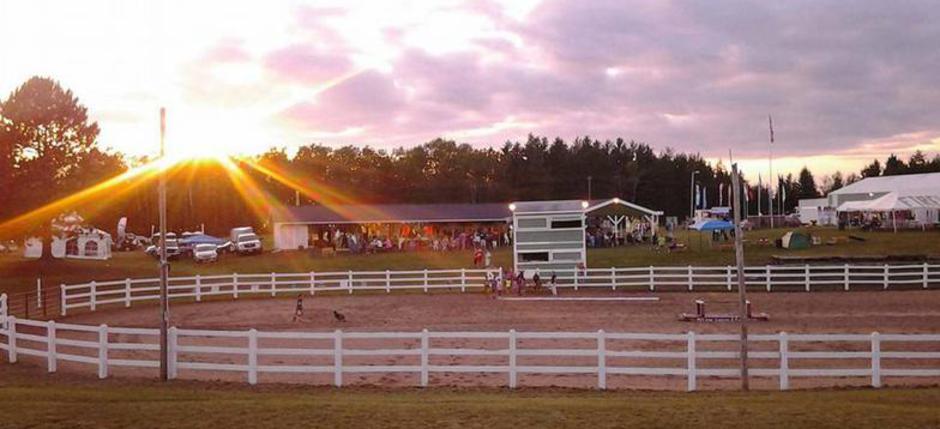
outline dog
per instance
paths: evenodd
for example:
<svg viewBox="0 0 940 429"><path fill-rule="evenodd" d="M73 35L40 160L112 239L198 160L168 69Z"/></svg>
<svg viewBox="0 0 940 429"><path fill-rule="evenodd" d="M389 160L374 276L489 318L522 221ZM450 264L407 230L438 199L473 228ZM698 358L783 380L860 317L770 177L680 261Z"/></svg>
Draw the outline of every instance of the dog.
<svg viewBox="0 0 940 429"><path fill-rule="evenodd" d="M335 320L339 322L345 322L346 320L345 316L337 311L335 310L333 310L333 315Z"/></svg>

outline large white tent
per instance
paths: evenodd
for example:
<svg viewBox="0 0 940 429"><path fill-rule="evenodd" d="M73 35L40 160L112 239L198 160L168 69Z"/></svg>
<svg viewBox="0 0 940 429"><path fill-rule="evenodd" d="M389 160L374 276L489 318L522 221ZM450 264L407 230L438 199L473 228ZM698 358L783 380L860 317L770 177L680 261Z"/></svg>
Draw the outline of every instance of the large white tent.
<svg viewBox="0 0 940 429"><path fill-rule="evenodd" d="M837 208L838 212L890 213L893 228L897 230L897 212L910 212L913 216L915 223L921 226L937 223L940 212L940 195L929 194L923 195L902 195L898 192L890 192L872 200L850 201L844 202ZM939 192L935 188L932 192Z"/></svg>

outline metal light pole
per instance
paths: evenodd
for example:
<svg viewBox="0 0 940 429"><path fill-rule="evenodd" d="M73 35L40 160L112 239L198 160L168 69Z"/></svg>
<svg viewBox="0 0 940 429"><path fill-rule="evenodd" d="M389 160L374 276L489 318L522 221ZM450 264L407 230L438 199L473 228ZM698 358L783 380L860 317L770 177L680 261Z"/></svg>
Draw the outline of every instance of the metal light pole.
<svg viewBox="0 0 940 429"><path fill-rule="evenodd" d="M748 356L748 329L747 324L748 320L747 310L746 285L744 271L744 262L743 231L741 227L741 198L740 179L736 163L732 165L733 206L734 215L735 239L735 250L737 274L737 283L739 299L740 334L740 364L741 390L749 391Z"/></svg>
<svg viewBox="0 0 940 429"><path fill-rule="evenodd" d="M166 245L166 222L167 218L166 197L166 164L161 169L159 179L159 194L160 256L159 268L160 272L160 377L162 381L168 381L168 325L169 321L167 284L168 280L168 267ZM165 113L165 108L160 108L160 156L162 162L165 154L164 146L165 126L166 122Z"/></svg>
<svg viewBox="0 0 940 429"><path fill-rule="evenodd" d="M593 177L589 175L587 178L588 192L588 196L587 200L591 202L592 196L592 181Z"/></svg>
<svg viewBox="0 0 940 429"><path fill-rule="evenodd" d="M690 223L694 217L694 203L696 194L694 185L695 183L695 177L699 170L695 170L691 173L690 186L690 215L689 219Z"/></svg>

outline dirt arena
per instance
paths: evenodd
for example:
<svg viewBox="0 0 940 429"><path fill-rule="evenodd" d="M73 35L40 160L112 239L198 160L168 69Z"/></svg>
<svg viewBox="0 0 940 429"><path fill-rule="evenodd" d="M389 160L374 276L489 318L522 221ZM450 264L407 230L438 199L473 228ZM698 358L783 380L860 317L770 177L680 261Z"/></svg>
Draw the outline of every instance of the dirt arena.
<svg viewBox="0 0 940 429"><path fill-rule="evenodd" d="M631 293L596 291L564 294L568 297L658 297L660 301L499 301L478 293L330 296L303 297L306 321L291 323L296 296L260 297L171 304L172 326L189 329L331 332L336 329L351 332L476 331L541 331L679 333L737 333L735 323L699 323L678 321L678 313L694 311L694 299L705 299L708 313L731 313L737 311L736 293ZM940 293L933 291L879 291L867 292L751 293L753 311L769 313L770 321L750 323L750 333L907 333L940 333ZM151 304L140 304L132 308L113 307L67 317L61 322L129 327L157 327L157 307ZM685 390L685 376L608 375L608 388ZM589 388L596 386L596 374L519 374L519 386L555 386ZM465 386L504 386L507 374L431 373L430 385ZM417 373L345 373L343 384L376 384L384 386L415 386L419 382ZM685 341L607 340L607 350L685 351ZM419 339L344 339L344 349L419 349ZM560 365L595 366L597 356L519 356L518 366ZM842 378L793 377L790 388L833 386L867 386L871 381L865 377ZM803 359L790 361L790 368L868 368L868 358L853 359ZM432 339L430 348L465 348L506 349L506 339ZM430 365L506 365L506 356L430 356ZM419 355L398 356L344 356L344 365L417 365ZM259 382L332 384L333 374L279 374L261 372ZM552 339L520 339L517 348L596 348L594 340ZM332 365L332 356L261 356L259 365ZM607 366L647 366L685 368L685 359L630 358L608 357ZM258 340L261 347L332 349L332 340L296 340L265 338ZM868 351L869 343L791 344L791 351ZM180 369L179 378L245 381L245 372L198 371ZM245 364L245 355L181 353L181 361ZM192 338L180 339L182 345L233 347L245 347L245 338ZM881 350L939 351L940 343L885 344ZM699 389L736 388L737 380L699 376ZM884 378L885 385L940 384L939 378ZM119 377L156 376L156 370L112 367L111 374ZM699 342L697 351L729 351L737 349L736 342ZM736 359L699 359L698 368L736 368ZM900 368L939 368L940 358L901 362ZM155 353L115 350L111 357L155 359ZM154 342L155 338L130 335L111 335L111 342ZM776 389L778 379L764 376L751 382L756 388ZM95 371L87 365L62 362L59 371ZM752 359L753 368L776 368L776 359ZM753 351L776 351L777 342L751 343ZM346 322L336 322L331 311L344 313ZM95 334L73 333L77 338L94 340ZM881 367L892 368L894 364L886 359Z"/></svg>

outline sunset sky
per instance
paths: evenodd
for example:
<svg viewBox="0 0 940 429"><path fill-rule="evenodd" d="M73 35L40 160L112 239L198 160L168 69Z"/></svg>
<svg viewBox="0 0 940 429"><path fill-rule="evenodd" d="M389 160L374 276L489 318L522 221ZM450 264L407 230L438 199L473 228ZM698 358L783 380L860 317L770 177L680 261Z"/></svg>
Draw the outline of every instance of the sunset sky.
<svg viewBox="0 0 940 429"><path fill-rule="evenodd" d="M862 164L894 152L906 156L916 149L940 152L940 7L931 2L847 1L589 1L295 2L74 1L0 0L0 94L3 98L32 75L50 76L75 92L102 127L101 144L130 155L154 155L157 151L158 108L168 107L170 152L255 154L273 146L292 148L309 143L370 145L381 149L416 145L441 136L480 146L498 146L507 140L524 140L528 133L569 139L586 134L602 140L620 137L727 160L729 148L750 174L767 170L767 113L773 114L777 141L774 147L776 170L795 170L807 163L815 172L856 171Z"/></svg>

